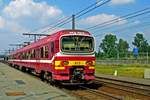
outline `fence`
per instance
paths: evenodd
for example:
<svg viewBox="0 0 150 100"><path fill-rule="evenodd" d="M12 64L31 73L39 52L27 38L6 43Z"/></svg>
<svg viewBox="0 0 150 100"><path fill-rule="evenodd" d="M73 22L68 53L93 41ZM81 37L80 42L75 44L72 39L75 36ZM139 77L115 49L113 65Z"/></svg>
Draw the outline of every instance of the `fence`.
<svg viewBox="0 0 150 100"><path fill-rule="evenodd" d="M112 58L102 57L97 57L97 64L136 64L134 63L139 64L150 64L150 55L147 51L147 53L140 53L136 56L134 56L132 52L126 54L122 53L118 53L116 57Z"/></svg>

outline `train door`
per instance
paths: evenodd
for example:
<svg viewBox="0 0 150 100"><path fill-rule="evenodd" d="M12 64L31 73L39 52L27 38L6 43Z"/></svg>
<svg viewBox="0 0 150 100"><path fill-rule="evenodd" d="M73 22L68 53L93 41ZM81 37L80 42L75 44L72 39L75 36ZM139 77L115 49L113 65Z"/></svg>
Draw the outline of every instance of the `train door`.
<svg viewBox="0 0 150 100"><path fill-rule="evenodd" d="M36 50L36 62L35 69L36 73L40 73L40 49L38 47Z"/></svg>
<svg viewBox="0 0 150 100"><path fill-rule="evenodd" d="M54 46L54 42L52 42L54 41L50 42L50 59L52 59L54 55L54 49L55 51L54 47L55 48Z"/></svg>
<svg viewBox="0 0 150 100"><path fill-rule="evenodd" d="M52 73L53 75L54 69L54 65L52 64L54 61L53 56L54 58L54 49L55 51L54 47L55 48L53 40L51 43L50 41L50 51L49 49L50 53L50 59L51 63L50 66L50 70Z"/></svg>

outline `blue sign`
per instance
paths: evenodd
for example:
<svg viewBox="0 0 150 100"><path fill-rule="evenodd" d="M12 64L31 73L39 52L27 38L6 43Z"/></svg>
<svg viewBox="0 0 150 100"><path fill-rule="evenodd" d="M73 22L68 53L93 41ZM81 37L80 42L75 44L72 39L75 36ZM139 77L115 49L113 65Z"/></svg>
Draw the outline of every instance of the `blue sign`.
<svg viewBox="0 0 150 100"><path fill-rule="evenodd" d="M137 48L133 48L133 53L135 58L137 59L139 51L139 49Z"/></svg>
<svg viewBox="0 0 150 100"><path fill-rule="evenodd" d="M138 48L134 48L133 50L133 54L135 55L139 55L138 54L139 49Z"/></svg>

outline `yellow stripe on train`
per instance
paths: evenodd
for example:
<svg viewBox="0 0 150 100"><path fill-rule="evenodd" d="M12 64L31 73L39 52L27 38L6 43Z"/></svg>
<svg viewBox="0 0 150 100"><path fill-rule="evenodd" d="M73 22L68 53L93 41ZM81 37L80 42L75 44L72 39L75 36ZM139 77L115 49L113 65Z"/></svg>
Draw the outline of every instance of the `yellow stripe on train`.
<svg viewBox="0 0 150 100"><path fill-rule="evenodd" d="M55 67L55 70L64 70L66 68L64 67Z"/></svg>
<svg viewBox="0 0 150 100"><path fill-rule="evenodd" d="M86 65L86 61L68 61L68 65L66 66L85 66ZM55 66L61 66L62 61L55 61Z"/></svg>
<svg viewBox="0 0 150 100"><path fill-rule="evenodd" d="M68 66L85 66L87 61L68 61L67 67ZM55 61L55 66L62 66L62 63L61 65L62 61ZM95 61L93 61L94 66L95 65Z"/></svg>

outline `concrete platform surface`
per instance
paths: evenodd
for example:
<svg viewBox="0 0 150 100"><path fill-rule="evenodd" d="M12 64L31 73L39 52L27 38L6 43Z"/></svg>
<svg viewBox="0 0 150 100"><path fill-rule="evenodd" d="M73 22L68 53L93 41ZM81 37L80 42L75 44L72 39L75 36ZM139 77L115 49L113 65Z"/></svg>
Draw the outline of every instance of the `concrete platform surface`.
<svg viewBox="0 0 150 100"><path fill-rule="evenodd" d="M0 63L0 100L76 100L76 98L69 95L60 90L45 83L40 80L37 79L20 71L10 67L7 65Z"/></svg>

